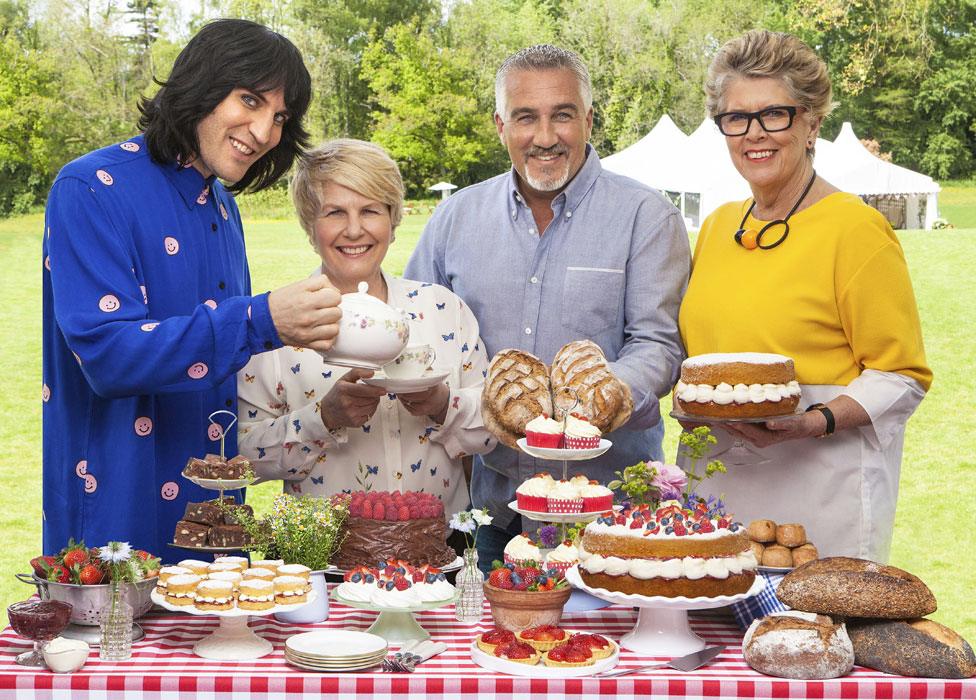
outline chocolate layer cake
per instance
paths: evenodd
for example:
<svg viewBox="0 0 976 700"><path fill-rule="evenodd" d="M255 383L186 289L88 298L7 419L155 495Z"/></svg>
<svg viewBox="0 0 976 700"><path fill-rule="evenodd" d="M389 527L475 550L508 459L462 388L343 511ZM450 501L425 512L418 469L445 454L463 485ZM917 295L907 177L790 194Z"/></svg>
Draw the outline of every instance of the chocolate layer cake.
<svg viewBox="0 0 976 700"><path fill-rule="evenodd" d="M442 567L454 561L456 557L454 550L446 544L448 529L442 517L422 518L403 521L380 521L350 515L346 522L347 535L333 561L339 568L347 568L359 565L374 565L378 562L390 559L402 559L416 565L427 564Z"/></svg>

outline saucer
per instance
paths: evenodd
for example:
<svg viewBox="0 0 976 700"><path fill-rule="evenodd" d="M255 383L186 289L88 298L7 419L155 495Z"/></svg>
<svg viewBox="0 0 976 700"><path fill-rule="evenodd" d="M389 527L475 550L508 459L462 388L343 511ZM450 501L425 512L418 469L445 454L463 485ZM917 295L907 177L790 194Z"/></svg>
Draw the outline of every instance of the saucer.
<svg viewBox="0 0 976 700"><path fill-rule="evenodd" d="M411 393L431 388L443 382L450 374L446 371L432 371L415 378L397 378L389 377L382 373L376 373L372 378L360 379L364 384L381 387L392 393Z"/></svg>

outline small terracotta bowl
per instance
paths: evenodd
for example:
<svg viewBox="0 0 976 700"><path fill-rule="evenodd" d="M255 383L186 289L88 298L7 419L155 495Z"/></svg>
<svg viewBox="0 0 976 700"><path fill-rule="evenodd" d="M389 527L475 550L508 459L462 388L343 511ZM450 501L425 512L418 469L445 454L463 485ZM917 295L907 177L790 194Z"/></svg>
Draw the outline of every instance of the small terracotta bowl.
<svg viewBox="0 0 976 700"><path fill-rule="evenodd" d="M564 605L571 595L572 588L567 586L549 591L516 591L497 588L486 582L484 586L485 594L490 604L492 616L496 627L516 632L531 627L543 625L557 625L560 621Z"/></svg>

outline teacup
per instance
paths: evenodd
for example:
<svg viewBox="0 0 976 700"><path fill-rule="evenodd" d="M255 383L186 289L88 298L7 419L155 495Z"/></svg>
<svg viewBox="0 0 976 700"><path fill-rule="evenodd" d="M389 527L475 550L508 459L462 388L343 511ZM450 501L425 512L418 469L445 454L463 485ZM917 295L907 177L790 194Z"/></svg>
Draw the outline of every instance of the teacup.
<svg viewBox="0 0 976 700"><path fill-rule="evenodd" d="M383 366L384 373L390 378L403 379L417 378L421 376L432 367L436 356L434 348L428 344L419 344L417 345L409 345L392 361Z"/></svg>

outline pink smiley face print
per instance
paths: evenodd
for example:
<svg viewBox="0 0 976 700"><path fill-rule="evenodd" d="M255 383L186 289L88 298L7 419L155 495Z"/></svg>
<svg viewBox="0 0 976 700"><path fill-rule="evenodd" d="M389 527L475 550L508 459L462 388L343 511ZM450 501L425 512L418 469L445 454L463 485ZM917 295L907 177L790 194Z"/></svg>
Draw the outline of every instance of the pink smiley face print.
<svg viewBox="0 0 976 700"><path fill-rule="evenodd" d="M226 209L222 203L221 203L219 208L220 208L221 215L224 220L228 220L228 214Z"/></svg>
<svg viewBox="0 0 976 700"><path fill-rule="evenodd" d="M136 419L134 423L134 431L139 436L147 436L152 432L153 424L152 420L148 417L144 416Z"/></svg>
<svg viewBox="0 0 976 700"><path fill-rule="evenodd" d="M125 142L120 144L120 148L129 152L137 152L141 149L137 143L129 142Z"/></svg>
<svg viewBox="0 0 976 700"><path fill-rule="evenodd" d="M49 387L45 384L42 385L42 399L44 402L48 402L51 396L51 391Z"/></svg>
<svg viewBox="0 0 976 700"><path fill-rule="evenodd" d="M163 484L160 491L160 495L164 500L171 501L177 497L179 493L179 486L176 482L170 481Z"/></svg>
<svg viewBox="0 0 976 700"><path fill-rule="evenodd" d="M149 332L156 328L160 324L157 322L149 322L141 325L140 329L145 332Z"/></svg>
<svg viewBox="0 0 976 700"><path fill-rule="evenodd" d="M120 301L116 296L109 294L102 296L98 305L100 310L107 313L111 313L117 311L120 307Z"/></svg>
<svg viewBox="0 0 976 700"><path fill-rule="evenodd" d="M47 271L50 271L51 269L50 256L46 256L44 260L44 266Z"/></svg>
<svg viewBox="0 0 976 700"><path fill-rule="evenodd" d="M86 493L90 494L95 492L97 488L97 481L95 477L91 474L87 474L83 477L84 479L84 489Z"/></svg>
<svg viewBox="0 0 976 700"><path fill-rule="evenodd" d="M87 460L81 460L76 464L75 471L76 475L80 478L84 478L87 473Z"/></svg>
<svg viewBox="0 0 976 700"><path fill-rule="evenodd" d="M190 366L187 371L188 376L192 379L202 379L208 373L209 369L206 364L199 362Z"/></svg>
<svg viewBox="0 0 976 700"><path fill-rule="evenodd" d="M220 440L223 435L223 430L221 426L216 424L211 424L208 429L208 436L211 441L215 441Z"/></svg>
<svg viewBox="0 0 976 700"><path fill-rule="evenodd" d="M114 181L111 175L107 172L100 169L95 172L97 177L105 186L111 186Z"/></svg>
<svg viewBox="0 0 976 700"><path fill-rule="evenodd" d="M211 299L207 299L203 304L215 310L217 307L217 303L215 300Z"/></svg>
<svg viewBox="0 0 976 700"><path fill-rule="evenodd" d="M177 254L179 251L180 246L178 240L173 237L169 236L164 239L164 245L166 253L171 256Z"/></svg>

